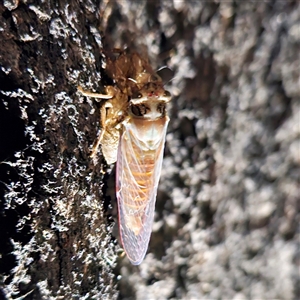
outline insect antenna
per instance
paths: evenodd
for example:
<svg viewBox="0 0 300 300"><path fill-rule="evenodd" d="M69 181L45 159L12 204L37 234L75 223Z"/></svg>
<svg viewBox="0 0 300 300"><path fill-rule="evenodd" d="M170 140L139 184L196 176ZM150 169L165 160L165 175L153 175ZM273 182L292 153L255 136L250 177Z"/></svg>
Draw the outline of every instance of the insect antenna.
<svg viewBox="0 0 300 300"><path fill-rule="evenodd" d="M137 81L132 78L126 78L129 80L137 84Z"/></svg>

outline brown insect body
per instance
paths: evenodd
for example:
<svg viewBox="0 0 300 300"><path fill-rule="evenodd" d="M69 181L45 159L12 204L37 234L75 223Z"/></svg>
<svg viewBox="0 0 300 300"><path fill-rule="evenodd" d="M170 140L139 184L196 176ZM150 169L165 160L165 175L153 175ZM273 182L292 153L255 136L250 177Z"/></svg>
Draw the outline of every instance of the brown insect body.
<svg viewBox="0 0 300 300"><path fill-rule="evenodd" d="M165 91L162 81L159 76L155 74L148 62L136 54L121 53L116 60L108 59L106 70L115 83L114 87L110 86L106 87L106 95L88 93L81 91L84 95L108 99L101 109L101 117L102 131L93 149L92 157L101 143L103 155L109 164L117 161L116 182L116 191L118 203L120 232L123 246L132 264L140 264L144 257L147 250L152 228L157 189L161 170L166 131L169 119L166 113L166 103L170 101L171 97L169 92Z"/></svg>

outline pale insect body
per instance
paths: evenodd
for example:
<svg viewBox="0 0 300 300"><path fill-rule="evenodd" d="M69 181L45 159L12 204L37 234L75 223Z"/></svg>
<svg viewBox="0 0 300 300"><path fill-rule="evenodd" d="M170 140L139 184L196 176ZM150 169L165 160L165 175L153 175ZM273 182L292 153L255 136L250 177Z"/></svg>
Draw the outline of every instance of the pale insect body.
<svg viewBox="0 0 300 300"><path fill-rule="evenodd" d="M82 94L93 97L107 99L101 110L101 121L102 131L94 147L91 155L94 156L100 143L105 160L109 163L117 161L116 174L116 192L118 204L120 234L123 246L128 257L132 264L137 265L141 263L146 253L151 234L154 217L154 211L157 191L161 170L166 132L169 119L166 113L166 103L171 100L170 93L165 90L161 78L157 76L148 63L137 54L130 54L122 53L115 61L108 59L106 71L115 80L115 87L110 86L106 88L106 95L89 93L79 89Z"/></svg>
<svg viewBox="0 0 300 300"><path fill-rule="evenodd" d="M108 164L115 163L117 159L118 145L120 137L120 128L122 119L125 117L124 112L125 114L128 104L127 97L119 89L109 86L105 88L107 94L100 94L88 92L84 91L81 87L78 87L78 91L85 96L103 99L107 101L102 105L100 109L100 121L102 130L91 152L90 157L94 157L96 154L100 144L101 144L102 152Z"/></svg>

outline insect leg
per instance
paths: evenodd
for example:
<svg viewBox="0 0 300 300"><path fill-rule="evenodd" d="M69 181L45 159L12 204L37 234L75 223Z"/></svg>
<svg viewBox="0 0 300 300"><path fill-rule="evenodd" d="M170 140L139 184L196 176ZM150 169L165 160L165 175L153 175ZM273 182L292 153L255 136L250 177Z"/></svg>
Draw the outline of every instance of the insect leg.
<svg viewBox="0 0 300 300"><path fill-rule="evenodd" d="M112 107L111 103L106 102L105 104L101 106L100 111L100 115L101 131L100 135L97 138L96 144L93 147L90 156L92 159L96 154L100 144L101 144L103 137L104 134L106 130L106 125L107 109Z"/></svg>
<svg viewBox="0 0 300 300"><path fill-rule="evenodd" d="M96 154L100 144L101 144L101 143L105 130L106 129L102 128L101 131L100 135L97 138L96 144L93 146L92 151L90 155L91 158L93 158Z"/></svg>
<svg viewBox="0 0 300 300"><path fill-rule="evenodd" d="M95 93L87 91L85 91L81 88L83 87L78 86L77 89L82 95L89 97L104 99L110 99L114 96L110 94L105 94Z"/></svg>

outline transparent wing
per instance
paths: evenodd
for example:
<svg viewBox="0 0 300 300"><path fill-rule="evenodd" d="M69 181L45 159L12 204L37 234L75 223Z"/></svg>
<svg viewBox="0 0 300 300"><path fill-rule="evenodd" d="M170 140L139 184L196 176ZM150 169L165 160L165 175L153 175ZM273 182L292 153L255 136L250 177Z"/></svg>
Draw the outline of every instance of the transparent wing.
<svg viewBox="0 0 300 300"><path fill-rule="evenodd" d="M125 129L120 140L118 153L116 179L116 183L119 217L119 225L121 238L124 249L128 257L132 264L137 265L141 263L147 251L152 229L157 189L161 171L166 132L169 119L168 116L161 121L160 130L156 131L156 141L155 147L147 147L144 142L137 138L136 131L130 122L124 125ZM160 132L158 137L157 132Z"/></svg>

